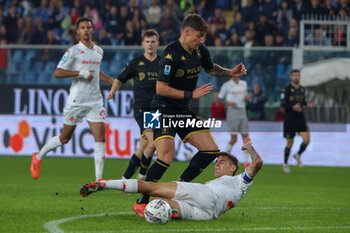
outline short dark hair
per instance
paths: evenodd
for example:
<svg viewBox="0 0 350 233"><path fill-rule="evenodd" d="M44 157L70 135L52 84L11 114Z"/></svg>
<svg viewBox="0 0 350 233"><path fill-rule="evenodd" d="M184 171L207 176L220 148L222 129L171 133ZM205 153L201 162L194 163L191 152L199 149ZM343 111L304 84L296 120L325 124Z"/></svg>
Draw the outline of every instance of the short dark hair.
<svg viewBox="0 0 350 233"><path fill-rule="evenodd" d="M293 69L291 72L291 74L296 73L300 73L300 70L298 69Z"/></svg>
<svg viewBox="0 0 350 233"><path fill-rule="evenodd" d="M76 24L76 28L77 30L79 28L79 24L84 21L87 21L91 23L93 25L91 26L95 26L93 24L93 21L90 19L86 17L81 17L77 20Z"/></svg>
<svg viewBox="0 0 350 233"><path fill-rule="evenodd" d="M217 155L217 157L221 156L225 156L228 157L231 163L232 164L236 166L236 170L234 171L232 175L236 175L235 174L237 171L239 167L239 162L237 158L233 155L227 152L219 152Z"/></svg>
<svg viewBox="0 0 350 233"><path fill-rule="evenodd" d="M184 27L189 27L194 30L197 31L199 31L205 33L208 31L208 26L207 24L201 16L197 14L189 14L184 20L183 22L182 29L186 28Z"/></svg>
<svg viewBox="0 0 350 233"><path fill-rule="evenodd" d="M142 33L142 42L145 38L146 37L156 36L157 40L159 40L159 33L154 29L149 29L147 30Z"/></svg>

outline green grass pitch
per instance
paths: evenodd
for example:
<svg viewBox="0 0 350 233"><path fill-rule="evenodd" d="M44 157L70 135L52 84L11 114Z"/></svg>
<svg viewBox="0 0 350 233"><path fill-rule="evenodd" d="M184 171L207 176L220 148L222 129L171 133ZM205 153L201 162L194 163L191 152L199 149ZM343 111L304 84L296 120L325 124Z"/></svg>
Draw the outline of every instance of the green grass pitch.
<svg viewBox="0 0 350 233"><path fill-rule="evenodd" d="M84 198L79 196L79 188L83 184L94 180L94 168L93 159L73 158L44 158L39 179L35 181L30 174L30 157L10 156L0 156L0 232L153 232L318 232L350 232L350 168L320 167L305 167L301 169L291 166L291 174L283 174L281 166L269 165L264 165L246 195L237 206L224 214L218 220L202 221L174 220L165 225L151 225L131 211L133 205L139 194L126 194L113 190L108 190L94 194ZM120 178L127 166L128 160L109 160L105 162L104 178ZM184 162L174 162L165 174L161 181L169 181L177 179L188 164ZM213 163L206 171L197 178L194 182L203 182L213 179Z"/></svg>

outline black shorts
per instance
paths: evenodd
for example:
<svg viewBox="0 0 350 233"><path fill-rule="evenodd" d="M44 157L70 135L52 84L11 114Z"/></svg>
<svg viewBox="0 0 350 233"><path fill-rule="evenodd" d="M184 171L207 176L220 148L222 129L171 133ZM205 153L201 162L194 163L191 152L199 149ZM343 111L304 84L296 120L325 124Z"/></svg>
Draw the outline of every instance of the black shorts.
<svg viewBox="0 0 350 233"><path fill-rule="evenodd" d="M144 133L147 131L151 131L153 129L146 129L144 128L143 117L143 112L146 111L150 111L150 108L149 110L145 109L134 109L134 117L140 129L140 132L141 138L146 139L146 137Z"/></svg>
<svg viewBox="0 0 350 233"><path fill-rule="evenodd" d="M308 126L304 117L297 118L293 118L289 117L286 116L286 117L284 121L283 134L285 138L290 139L294 138L296 135L296 133L307 132L309 132L309 130Z"/></svg>
<svg viewBox="0 0 350 233"><path fill-rule="evenodd" d="M195 113L191 111L175 111L173 110L169 111L165 110L161 110L162 115L162 119L165 124L166 125L162 125L161 129L153 129L154 139L155 142L162 138L170 138L174 139L176 134L181 138L184 143L187 142L188 137L198 132L211 131L208 127L205 127L199 124L193 123L201 120L199 116ZM179 126L173 127L175 126L168 121L178 122L183 121L184 123L184 127L177 127ZM191 122L187 126L187 122Z"/></svg>

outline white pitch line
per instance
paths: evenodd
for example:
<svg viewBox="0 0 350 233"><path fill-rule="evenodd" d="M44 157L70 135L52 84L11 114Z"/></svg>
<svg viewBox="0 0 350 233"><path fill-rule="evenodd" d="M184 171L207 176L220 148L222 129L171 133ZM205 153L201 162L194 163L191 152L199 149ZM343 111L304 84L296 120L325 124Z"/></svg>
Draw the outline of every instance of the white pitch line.
<svg viewBox="0 0 350 233"><path fill-rule="evenodd" d="M350 229L350 226L333 226L331 227L274 227L252 228L235 228L225 229L227 228L221 229L176 229L158 230L160 231L154 230L146 230L141 232L169 232L190 231L196 231L200 232L213 231L235 231L233 230L242 231L250 231L273 230L291 230L324 229ZM107 213L87 215L69 217L51 221L44 224L44 227L51 233L65 233L59 227L60 224L73 220L92 217L99 217L109 215L130 215L135 214L132 212L118 212L114 213ZM242 207L235 208L236 210L240 209L263 210L274 210L274 209L278 210L283 209L290 210L294 209L307 210L318 210L322 209L339 210L350 210L350 208L332 207L275 207L272 206L268 207L250 207L246 208ZM120 230L118 231L106 231L109 232L135 232L132 230Z"/></svg>

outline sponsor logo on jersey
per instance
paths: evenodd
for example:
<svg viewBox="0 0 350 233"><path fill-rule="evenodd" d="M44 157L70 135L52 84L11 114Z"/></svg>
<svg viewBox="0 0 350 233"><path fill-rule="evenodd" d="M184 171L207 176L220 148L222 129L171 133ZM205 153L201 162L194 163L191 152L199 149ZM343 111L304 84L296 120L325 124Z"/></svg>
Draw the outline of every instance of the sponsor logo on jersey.
<svg viewBox="0 0 350 233"><path fill-rule="evenodd" d="M165 75L170 75L171 67L170 65L165 65L164 72Z"/></svg>
<svg viewBox="0 0 350 233"><path fill-rule="evenodd" d="M82 54L86 53L84 51L80 51L81 55Z"/></svg>
<svg viewBox="0 0 350 233"><path fill-rule="evenodd" d="M95 64L99 65L101 62L100 61L86 60L82 60L82 64Z"/></svg>

